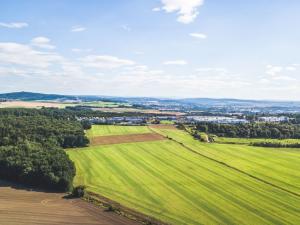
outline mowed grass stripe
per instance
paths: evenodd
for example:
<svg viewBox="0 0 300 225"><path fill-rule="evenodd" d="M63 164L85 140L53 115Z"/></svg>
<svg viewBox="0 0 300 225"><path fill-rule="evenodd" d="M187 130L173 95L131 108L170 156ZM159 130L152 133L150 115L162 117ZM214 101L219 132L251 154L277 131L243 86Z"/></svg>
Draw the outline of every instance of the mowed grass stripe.
<svg viewBox="0 0 300 225"><path fill-rule="evenodd" d="M293 224L288 221L299 222L297 207L300 205L300 200L288 194L241 175L206 159L197 157L180 146L169 141L151 142L87 148L80 151L67 151L76 164L86 164L76 168L86 168L83 170L92 170L97 172L86 173L89 177L92 173L92 179L84 179L86 185L93 191L120 202L125 205L161 219L177 224ZM91 163L84 162L89 159L95 162ZM112 163L118 170L111 168ZM79 182L77 174L75 182ZM145 188L136 188L137 185ZM124 177L131 177L125 180ZM145 195L145 191L150 194Z"/></svg>
<svg viewBox="0 0 300 225"><path fill-rule="evenodd" d="M218 209L218 207L213 207L211 208L206 205L202 204L202 205L198 203L200 203L199 199L195 199L192 192L194 190L189 190L188 187L184 189L183 186L187 184L183 184L180 182L173 182L170 176L166 177L164 173L158 173L156 169L152 169L151 165L148 165L148 171L156 176L156 177L160 177L160 181L162 181L164 186L175 195L180 198L185 198L186 201L194 207L199 210L204 211L208 211L215 214L216 210L218 210L218 214L220 218L218 221L221 222L221 221L225 222L227 221L229 222L226 217L221 217L222 212L223 210L222 209ZM138 155L131 157L131 161L133 161L132 163L136 165L137 164L143 168L147 167L147 162L139 157L139 155ZM156 160L160 160L160 159L151 154L151 150L147 152ZM178 170L176 171L170 171L170 174L178 174ZM169 165L168 163L164 161L164 168ZM187 175L183 173L184 174L180 174L181 177ZM182 193L185 192L187 193L185 195L179 194ZM169 167L170 170L174 169L174 167ZM187 222L187 218L185 218L184 222ZM199 206L199 205L203 206L200 209ZM213 220L217 219L212 217ZM208 213L207 216L211 216ZM201 203L206 203L202 201ZM183 171L179 171L180 173Z"/></svg>
<svg viewBox="0 0 300 225"><path fill-rule="evenodd" d="M133 134L140 134L151 133L151 130L146 126L128 126L108 125L94 125L91 127L93 128L86 131L86 135L90 138L100 136L122 135Z"/></svg>
<svg viewBox="0 0 300 225"><path fill-rule="evenodd" d="M222 192L219 194L221 194L220 197L226 196L232 199L233 201L238 202L239 205L243 205L247 207L250 209L249 207L242 203L245 203L237 200L239 199L235 199L231 197L235 195L233 194L235 193L229 193L232 194L234 195L226 195L227 194L223 191L223 186L221 186L219 190L215 189L215 184L211 185L213 186L207 186L206 184L206 187L209 187L210 190L216 191L216 193ZM259 214L261 214L261 210L257 209L257 207L251 209L256 212L257 216ZM286 205L282 202L277 201L277 203L281 203L282 209L285 209L283 208L288 207L288 205ZM271 196L267 195L264 195L265 198L269 198ZM245 188L249 190L250 189L246 186L244 186ZM273 198L272 201L276 201L277 200ZM247 199L243 199L243 201L247 201ZM269 219L270 220L272 220L271 216ZM223 210L219 210L220 213ZM297 210L297 208L293 208L296 210ZM215 208L218 208L216 205ZM268 212L271 213L272 215L272 212ZM193 178L196 179L198 178ZM257 187L255 190L256 191ZM224 223L224 218L223 221ZM209 182L208 180L207 182Z"/></svg>
<svg viewBox="0 0 300 225"><path fill-rule="evenodd" d="M149 163L147 167L147 163L144 159L144 157L140 157L140 156L141 155L133 153L135 154L126 155L128 154L122 154L122 156L132 167L130 169L137 171L142 172L142 176L139 175L141 174L136 173L134 178L140 180L140 185L143 186L149 187L154 186L159 184L163 186L165 190L165 194L167 194L171 192L177 197L177 200L181 198L185 198L186 200L186 196L180 194L180 192L173 187L172 188L172 184L168 178L165 178L165 174L158 172L156 168L153 168ZM157 205L161 205L162 201L158 201L154 202L150 199L149 204L151 204L153 208L157 208ZM151 192L157 196L157 199L160 199L161 191L161 189L158 190L158 193L152 189L147 190ZM144 178L149 176L154 179L151 183L145 182L144 183ZM187 221L194 222L190 218L186 217L181 221L189 222ZM189 200L189 204L193 204L194 198L190 198ZM145 196L145 192L141 192L141 196ZM162 214L164 210L160 210L160 214ZM147 156L148 159L151 156ZM198 205L194 205L195 208ZM148 149L146 149L149 153Z"/></svg>
<svg viewBox="0 0 300 225"><path fill-rule="evenodd" d="M190 148L204 155L222 162L239 169L259 178L293 192L300 194L300 151L298 150L266 148L247 146L243 145L217 144L212 144L202 143L193 139L190 135L183 131L177 130L171 130L155 129L155 131L173 138L177 141L182 142Z"/></svg>

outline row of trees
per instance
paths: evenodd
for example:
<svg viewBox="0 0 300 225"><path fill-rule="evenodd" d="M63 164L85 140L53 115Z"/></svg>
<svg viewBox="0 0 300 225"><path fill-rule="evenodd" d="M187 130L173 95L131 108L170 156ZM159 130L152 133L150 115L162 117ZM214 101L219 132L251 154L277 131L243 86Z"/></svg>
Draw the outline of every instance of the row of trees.
<svg viewBox="0 0 300 225"><path fill-rule="evenodd" d="M3 178L23 183L41 187L63 191L69 190L72 186L73 179L75 175L75 166L66 153L63 148L80 147L88 145L88 140L85 136L82 124L76 120L74 115L67 112L67 110L47 109L38 110L32 109L2 109L0 112L0 178Z"/></svg>
<svg viewBox="0 0 300 225"><path fill-rule="evenodd" d="M293 138L300 139L300 124L282 123L260 123L238 124L225 124L203 123L197 123L196 126L196 130L203 132L214 134L221 137L229 137L252 138L277 138L275 139Z"/></svg>
<svg viewBox="0 0 300 225"><path fill-rule="evenodd" d="M280 148L300 148L300 143L286 143L266 141L264 142L255 142L250 144L253 146L267 147Z"/></svg>

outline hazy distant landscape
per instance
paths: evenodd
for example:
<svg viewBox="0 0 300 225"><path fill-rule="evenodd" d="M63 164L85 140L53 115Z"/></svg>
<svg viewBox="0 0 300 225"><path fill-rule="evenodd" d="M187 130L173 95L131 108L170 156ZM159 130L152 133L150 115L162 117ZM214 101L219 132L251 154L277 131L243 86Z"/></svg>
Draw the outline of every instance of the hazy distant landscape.
<svg viewBox="0 0 300 225"><path fill-rule="evenodd" d="M76 1L68 0L1 0L0 5L0 225L233 225L300 225L300 37L299 22L300 1L266 0L237 1L233 0L129 0Z"/></svg>
<svg viewBox="0 0 300 225"><path fill-rule="evenodd" d="M297 102L286 102L258 101L202 99L184 99L126 98L95 96L66 96L21 92L1 94L0 113L1 146L0 151L0 176L5 179L40 188L66 192L80 188L85 193L81 197L92 204L101 205L103 209L133 219L132 223L175 224L198 224L200 220L205 224L249 224L263 224L267 221L282 223L292 220L295 225L299 222L300 188L299 158L300 150L300 115L297 111ZM55 203L61 206L69 202L59 201ZM0 216L2 222L8 220ZM129 219L124 219L124 223L129 223ZM280 201L280 206L273 204ZM66 221L67 216L59 221ZM261 110L263 105L268 106ZM14 192L10 189L8 194Z"/></svg>

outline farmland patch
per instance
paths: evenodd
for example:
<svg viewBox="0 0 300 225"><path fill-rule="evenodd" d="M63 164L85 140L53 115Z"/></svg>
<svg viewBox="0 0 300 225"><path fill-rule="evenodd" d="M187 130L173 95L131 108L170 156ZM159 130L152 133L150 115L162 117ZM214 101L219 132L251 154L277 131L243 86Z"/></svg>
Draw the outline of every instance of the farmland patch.
<svg viewBox="0 0 300 225"><path fill-rule="evenodd" d="M159 134L153 133L147 133L145 134L133 134L121 135L101 136L91 138L90 141L91 145L105 145L116 144L125 143L138 142L157 141L163 140L166 138L165 137Z"/></svg>
<svg viewBox="0 0 300 225"><path fill-rule="evenodd" d="M41 191L26 189L20 186L16 186L6 182L0 181L0 224L11 225L44 224L42 225L63 225L67 224L90 225L136 225L137 223L125 218L112 213L105 212L104 209L99 208L83 201L79 199L63 199L64 194L56 193L49 193Z"/></svg>

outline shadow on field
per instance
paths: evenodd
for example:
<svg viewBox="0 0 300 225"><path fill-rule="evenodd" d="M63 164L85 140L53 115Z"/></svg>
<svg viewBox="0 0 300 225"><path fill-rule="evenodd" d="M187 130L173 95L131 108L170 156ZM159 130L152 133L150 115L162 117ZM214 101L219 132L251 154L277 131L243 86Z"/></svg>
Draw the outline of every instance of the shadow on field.
<svg viewBox="0 0 300 225"><path fill-rule="evenodd" d="M37 188L29 185L21 184L14 182L3 180L0 179L0 188L3 187L7 187L18 190L30 191L34 192L47 193L56 193L63 194L64 192L53 191L41 188Z"/></svg>

